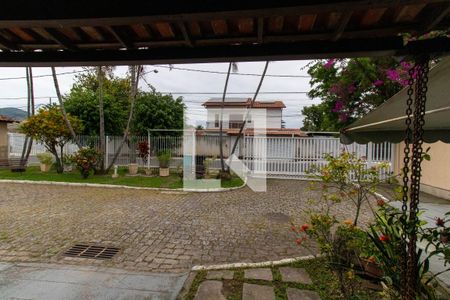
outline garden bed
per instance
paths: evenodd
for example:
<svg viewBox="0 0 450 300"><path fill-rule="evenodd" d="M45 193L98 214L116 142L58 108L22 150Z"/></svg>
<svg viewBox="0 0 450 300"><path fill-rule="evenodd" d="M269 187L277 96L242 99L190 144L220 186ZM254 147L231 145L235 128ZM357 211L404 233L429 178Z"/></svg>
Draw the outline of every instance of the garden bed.
<svg viewBox="0 0 450 300"><path fill-rule="evenodd" d="M183 187L183 183L180 177L176 174L172 174L168 177L148 176L141 174L134 176L126 176L127 172L127 168L119 168L118 170L119 178L111 178L112 173L107 175L90 175L87 179L83 179L78 171L66 172L59 175L55 170L51 170L48 172L41 172L38 167L30 166L25 172L19 173L11 172L10 170L0 169L0 179L19 180L44 181L64 182L73 183L87 183L100 184L121 185L137 187L166 188L175 189ZM239 178L232 178L231 180L222 182L222 188L228 188L242 186L244 182Z"/></svg>

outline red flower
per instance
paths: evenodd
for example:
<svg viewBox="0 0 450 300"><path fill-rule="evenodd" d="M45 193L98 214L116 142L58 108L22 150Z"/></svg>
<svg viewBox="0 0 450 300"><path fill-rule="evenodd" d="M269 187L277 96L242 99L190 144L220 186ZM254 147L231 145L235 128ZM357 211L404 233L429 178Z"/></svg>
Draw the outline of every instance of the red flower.
<svg viewBox="0 0 450 300"><path fill-rule="evenodd" d="M297 237L296 242L299 246L302 242L303 241L302 238L298 238Z"/></svg>
<svg viewBox="0 0 450 300"><path fill-rule="evenodd" d="M439 218L437 218L436 221L436 225L442 227L444 227L445 223L445 221L443 219Z"/></svg>
<svg viewBox="0 0 450 300"><path fill-rule="evenodd" d="M379 240L383 242L388 242L390 240L388 236L382 235L380 235Z"/></svg>
<svg viewBox="0 0 450 300"><path fill-rule="evenodd" d="M296 232L296 227L293 225L291 225L291 230L295 232Z"/></svg>
<svg viewBox="0 0 450 300"><path fill-rule="evenodd" d="M377 205L381 207L383 207L385 205L385 201L384 200L380 198L381 199L377 199Z"/></svg>
<svg viewBox="0 0 450 300"><path fill-rule="evenodd" d="M300 227L300 231L305 231L309 229L310 227L310 225L305 223L306 224L304 224Z"/></svg>

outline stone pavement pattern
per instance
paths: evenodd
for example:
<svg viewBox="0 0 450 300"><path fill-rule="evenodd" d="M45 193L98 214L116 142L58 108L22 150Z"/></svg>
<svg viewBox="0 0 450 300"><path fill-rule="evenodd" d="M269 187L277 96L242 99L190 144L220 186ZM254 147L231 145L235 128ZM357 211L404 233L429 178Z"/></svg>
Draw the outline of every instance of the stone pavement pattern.
<svg viewBox="0 0 450 300"><path fill-rule="evenodd" d="M301 268L286 267L282 267L280 268L279 268L282 278L283 281L288 282L296 282L306 284L312 284L312 282L309 275L305 270Z"/></svg>
<svg viewBox="0 0 450 300"><path fill-rule="evenodd" d="M67 300L90 299L155 299L168 300L175 299L188 274L156 274L128 271L117 269L55 264L29 263L14 264L8 263L0 263L0 299L23 299L46 300L56 300L63 299Z"/></svg>
<svg viewBox="0 0 450 300"><path fill-rule="evenodd" d="M245 282L241 282L242 286L242 300L276 300L273 284L272 270L269 268L256 268L254 269L248 269L244 271L244 280L253 280L252 283ZM206 275L206 280L201 282L195 295L194 300L202 300L225 299L224 283L220 279L225 274L233 279L234 272L230 270L222 271L208 271ZM300 283L305 284L313 284L308 274L303 268L286 267L282 267L278 270L283 274L283 272L288 280L282 278L283 282L290 282L296 284ZM288 300L320 300L320 297L316 291L304 290L288 287L286 293ZM217 280L207 280L211 278L217 278Z"/></svg>
<svg viewBox="0 0 450 300"><path fill-rule="evenodd" d="M305 208L309 207L308 200L317 197L318 191L308 191L308 182L295 180L268 180L268 192L256 193L247 188L221 193L195 193L77 187L43 185L0 183L0 261L37 262L94 265L132 270L162 272L183 272L198 264L202 265L237 262L259 262L311 254L294 243L295 238L290 229L290 219L300 226L306 219ZM59 254L76 243L90 243L120 247L121 251L111 261L63 257ZM335 210L344 219L351 216L353 208L352 203L341 203ZM361 220L369 220L372 216L367 206L362 213Z"/></svg>

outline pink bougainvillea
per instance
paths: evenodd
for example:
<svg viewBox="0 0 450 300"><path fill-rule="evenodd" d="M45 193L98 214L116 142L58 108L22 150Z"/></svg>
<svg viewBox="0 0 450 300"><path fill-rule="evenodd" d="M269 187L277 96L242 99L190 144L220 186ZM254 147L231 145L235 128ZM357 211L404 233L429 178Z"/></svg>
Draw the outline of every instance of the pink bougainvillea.
<svg viewBox="0 0 450 300"><path fill-rule="evenodd" d="M398 71L394 69L390 69L386 71L386 74L387 78L393 81L398 81L400 77Z"/></svg>
<svg viewBox="0 0 450 300"><path fill-rule="evenodd" d="M349 94L351 94L355 92L356 90L356 88L354 84L350 84L347 89Z"/></svg>
<svg viewBox="0 0 450 300"><path fill-rule="evenodd" d="M344 106L344 103L341 101L336 101L333 109L331 110L334 112L338 112L342 110Z"/></svg>
<svg viewBox="0 0 450 300"><path fill-rule="evenodd" d="M378 87L383 85L384 83L384 81L382 80L378 80L380 79L376 80L374 83L374 86Z"/></svg>
<svg viewBox="0 0 450 300"><path fill-rule="evenodd" d="M343 123L347 122L348 120L348 115L344 113L340 113L342 114L339 114L339 121Z"/></svg>
<svg viewBox="0 0 450 300"><path fill-rule="evenodd" d="M334 65L336 61L335 59L330 59L324 64L324 68L329 69L331 69Z"/></svg>

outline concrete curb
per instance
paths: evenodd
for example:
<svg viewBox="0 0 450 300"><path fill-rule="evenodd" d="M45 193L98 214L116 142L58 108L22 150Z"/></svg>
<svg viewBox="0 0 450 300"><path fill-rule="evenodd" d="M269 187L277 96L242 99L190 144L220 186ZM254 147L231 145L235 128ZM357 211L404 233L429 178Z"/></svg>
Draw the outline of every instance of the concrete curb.
<svg viewBox="0 0 450 300"><path fill-rule="evenodd" d="M223 269L242 268L254 268L280 265L292 263L305 260L308 260L320 257L320 255L309 255L305 256L297 257L273 261L269 261L253 263L232 263L228 264L210 265L205 266L201 265L194 266L190 269L193 271L208 270L219 270Z"/></svg>
<svg viewBox="0 0 450 300"><path fill-rule="evenodd" d="M246 186L246 180L243 185L236 187L225 188L203 189L188 189L178 188L174 189L166 188L139 187L135 186L117 185L107 184L83 183L69 182L45 181L23 180L0 179L0 183L17 183L28 184L47 185L68 186L85 187L108 188L114 188L138 190L166 191L179 192L194 192L198 193L213 192L225 192L240 189Z"/></svg>

